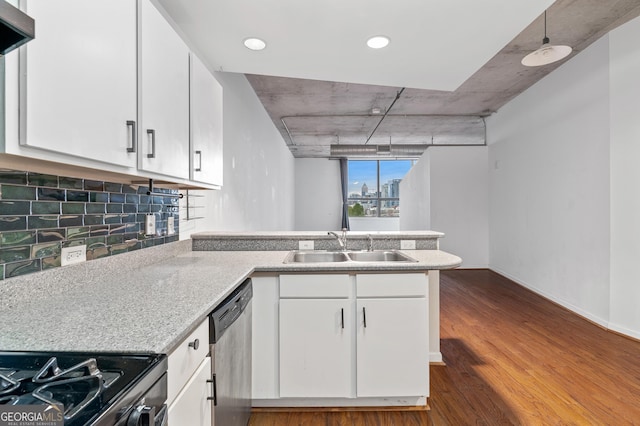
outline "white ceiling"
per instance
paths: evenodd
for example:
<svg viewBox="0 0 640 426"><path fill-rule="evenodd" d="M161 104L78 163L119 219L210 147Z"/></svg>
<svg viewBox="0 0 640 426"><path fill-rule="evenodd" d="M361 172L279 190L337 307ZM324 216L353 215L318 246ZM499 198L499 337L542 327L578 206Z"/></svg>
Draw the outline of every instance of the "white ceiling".
<svg viewBox="0 0 640 426"><path fill-rule="evenodd" d="M168 13L205 62L214 70L250 74L423 89L453 91L485 64L550 5L554 0L335 0L315 1L293 0L156 0ZM391 37L391 44L385 49L376 50L366 47L367 37L381 34ZM246 37L260 37L267 42L267 48L259 52L250 51L241 44Z"/></svg>

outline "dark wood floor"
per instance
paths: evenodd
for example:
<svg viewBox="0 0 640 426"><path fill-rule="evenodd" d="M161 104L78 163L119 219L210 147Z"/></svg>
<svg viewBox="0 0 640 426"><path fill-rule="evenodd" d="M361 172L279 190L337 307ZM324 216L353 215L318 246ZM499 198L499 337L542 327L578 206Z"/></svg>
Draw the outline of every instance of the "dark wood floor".
<svg viewBox="0 0 640 426"><path fill-rule="evenodd" d="M476 425L640 425L640 343L605 330L488 270L454 270L441 273L441 348L446 366L431 366L431 384L430 411L388 412L313 412L253 413L251 426L382 425L449 425L453 426Z"/></svg>

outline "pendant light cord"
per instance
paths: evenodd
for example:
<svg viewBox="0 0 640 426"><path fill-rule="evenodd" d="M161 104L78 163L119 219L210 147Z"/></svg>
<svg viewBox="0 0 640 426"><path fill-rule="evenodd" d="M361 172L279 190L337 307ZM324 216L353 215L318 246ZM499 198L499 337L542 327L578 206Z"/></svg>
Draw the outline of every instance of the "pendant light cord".
<svg viewBox="0 0 640 426"><path fill-rule="evenodd" d="M543 45L545 44L549 44L550 41L548 37L547 36L547 12L545 9L544 14L544 32Z"/></svg>

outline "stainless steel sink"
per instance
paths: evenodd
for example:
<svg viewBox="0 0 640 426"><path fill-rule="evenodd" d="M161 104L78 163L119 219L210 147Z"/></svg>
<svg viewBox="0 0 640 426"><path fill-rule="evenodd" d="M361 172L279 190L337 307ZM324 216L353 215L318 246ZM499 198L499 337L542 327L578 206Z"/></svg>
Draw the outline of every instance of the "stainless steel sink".
<svg viewBox="0 0 640 426"><path fill-rule="evenodd" d="M305 263L328 262L345 262L349 260L346 253L344 252L316 251L293 251L285 258L284 263Z"/></svg>
<svg viewBox="0 0 640 426"><path fill-rule="evenodd" d="M302 263L335 262L345 262L349 261L358 262L416 262L418 261L398 251L392 250L385 250L381 251L349 251L345 252L341 251L291 251L284 260L284 263Z"/></svg>
<svg viewBox="0 0 640 426"><path fill-rule="evenodd" d="M348 256L352 261L363 262L416 262L418 261L408 256L403 253L393 250L389 250L387 251L370 251L348 252Z"/></svg>

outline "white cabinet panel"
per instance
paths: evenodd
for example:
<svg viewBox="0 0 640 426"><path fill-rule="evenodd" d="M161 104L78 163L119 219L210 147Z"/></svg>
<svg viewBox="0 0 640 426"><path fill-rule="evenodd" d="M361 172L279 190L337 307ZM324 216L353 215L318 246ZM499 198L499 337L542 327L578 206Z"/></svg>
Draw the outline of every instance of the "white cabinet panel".
<svg viewBox="0 0 640 426"><path fill-rule="evenodd" d="M418 395L429 396L428 302L426 298L400 298L396 299L357 299L357 397L385 397Z"/></svg>
<svg viewBox="0 0 640 426"><path fill-rule="evenodd" d="M207 399L212 394L212 385L206 381L211 380L211 357L206 357L201 363L194 374L173 402L169 407L168 412L168 425L212 426L212 401Z"/></svg>
<svg viewBox="0 0 640 426"><path fill-rule="evenodd" d="M223 88L196 55L191 52L190 59L190 125L191 147L191 180L222 186L223 182Z"/></svg>
<svg viewBox="0 0 640 426"><path fill-rule="evenodd" d="M149 0L142 0L140 22L140 84L139 98L140 112L139 169L185 179L189 179L189 52L187 46L161 14Z"/></svg>
<svg viewBox="0 0 640 426"><path fill-rule="evenodd" d="M135 122L137 118L136 53L136 3L129 0L100 0L96 1L76 0L28 0L26 12L36 20L36 38L20 50L21 107L20 144L132 168L136 168L136 154L127 149L132 148Z"/></svg>
<svg viewBox="0 0 640 426"><path fill-rule="evenodd" d="M279 378L278 337L279 333L278 326L279 321L278 306L279 298L277 277L254 277L252 279L253 286L252 313L252 398L257 399L264 399L277 398L279 394L278 388Z"/></svg>
<svg viewBox="0 0 640 426"><path fill-rule="evenodd" d="M353 336L352 311L349 300L305 299L280 299L280 397L350 397L352 393L352 342Z"/></svg>

